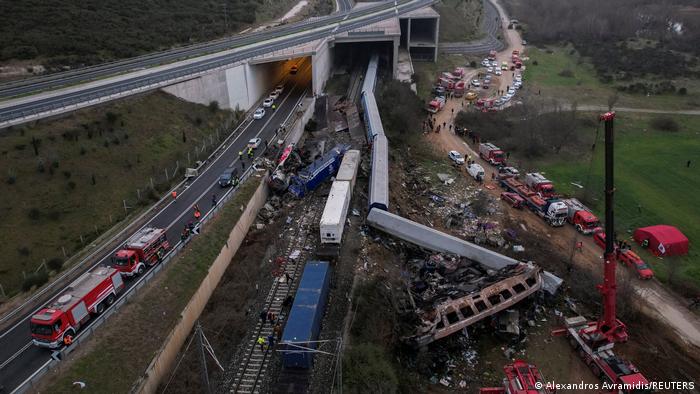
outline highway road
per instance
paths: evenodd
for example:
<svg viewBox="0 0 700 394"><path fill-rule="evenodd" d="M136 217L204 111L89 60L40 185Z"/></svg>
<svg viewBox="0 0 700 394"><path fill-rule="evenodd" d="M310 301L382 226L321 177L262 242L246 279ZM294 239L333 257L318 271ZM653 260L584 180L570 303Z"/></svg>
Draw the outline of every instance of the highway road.
<svg viewBox="0 0 700 394"><path fill-rule="evenodd" d="M30 78L0 84L0 99L5 99L17 96L34 94L47 90L52 90L62 87L84 83L98 79L160 65L230 49L241 46L310 29L324 26L342 21L347 16L348 12L341 13L308 21L296 23L246 34L236 35L203 43L190 45L122 60L102 64L69 71ZM390 8L394 3L377 3L376 6L369 7L353 12L353 16L365 15L378 10ZM342 11L349 11L352 7L349 0L338 0Z"/></svg>
<svg viewBox="0 0 700 394"><path fill-rule="evenodd" d="M227 166L232 166L242 172L237 153L244 149L249 139L256 137L272 142L275 131L295 109L300 101L310 91L311 77L311 66L308 58L300 67L299 73L285 81L285 91L277 102L278 108L274 111L268 108L265 117L260 120L247 120L238 135L212 163L192 182L188 188L180 193L176 201L172 201L153 216L144 226L167 228L167 236L172 245L177 243L184 226L193 219L193 206L197 203L204 215L212 208L212 195L222 196L224 192L217 182L219 176ZM29 319L34 312L25 316L9 329L0 334L0 387L4 386L5 391L10 393L50 359L50 351L30 344ZM85 266L85 271L95 266L109 264L109 257L117 250L111 250L95 260L95 264ZM256 157L262 155L263 151L262 147L256 150ZM133 286L134 280L126 280L127 288ZM243 159L247 169L251 163L250 159ZM54 297L60 294L62 290L54 293Z"/></svg>
<svg viewBox="0 0 700 394"><path fill-rule="evenodd" d="M385 3L374 7L336 14L321 19L321 27L315 20L259 33L249 45L242 46L242 40L236 44L237 49L204 58L179 62L168 67L160 67L138 71L131 75L123 75L52 92L0 102L0 128L39 114L48 114L52 111L84 103L93 102L101 98L118 98L130 92L154 89L164 86L179 78L185 78L256 56L315 40L323 39L333 34L347 31L432 4L436 0L403 0ZM183 55L170 55L166 53L153 59L111 69L107 75L137 67L141 68L163 63L167 59ZM197 48L190 55L209 53L224 50L232 45L230 41L224 41L211 47ZM87 73L46 82L51 86L64 86L69 81L76 83L85 80ZM37 91L37 86L46 86L43 81L31 85L15 88L14 94L27 94ZM247 36L241 36L245 39L250 40Z"/></svg>

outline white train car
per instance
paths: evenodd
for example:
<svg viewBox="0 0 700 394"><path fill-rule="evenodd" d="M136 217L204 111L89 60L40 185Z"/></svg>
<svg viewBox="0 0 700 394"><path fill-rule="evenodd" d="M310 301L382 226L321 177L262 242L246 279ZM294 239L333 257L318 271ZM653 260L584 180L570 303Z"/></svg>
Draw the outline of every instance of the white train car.
<svg viewBox="0 0 700 394"><path fill-rule="evenodd" d="M352 193L349 181L336 181L333 182L321 219L319 227L320 229L320 239L322 244L340 244L341 242L345 223Z"/></svg>
<svg viewBox="0 0 700 394"><path fill-rule="evenodd" d="M356 179L358 171L361 158L360 151L358 150L348 150L345 154L342 161L337 174L335 180L340 181L346 181L350 182L351 195L354 188Z"/></svg>

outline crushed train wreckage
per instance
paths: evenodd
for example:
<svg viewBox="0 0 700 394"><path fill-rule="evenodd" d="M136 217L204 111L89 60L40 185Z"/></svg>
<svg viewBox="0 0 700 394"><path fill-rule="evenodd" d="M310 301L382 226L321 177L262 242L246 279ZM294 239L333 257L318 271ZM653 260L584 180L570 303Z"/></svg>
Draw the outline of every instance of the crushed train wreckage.
<svg viewBox="0 0 700 394"><path fill-rule="evenodd" d="M547 271L543 273L540 267L531 262L522 262L383 210L371 209L367 221L372 227L436 253L431 255L429 259L413 261L411 268L413 275L408 293L410 310L420 321L413 334L403 337L404 341L415 347L423 347L435 341L461 331L465 328L487 317L510 308L541 289L554 295L562 280Z"/></svg>
<svg viewBox="0 0 700 394"><path fill-rule="evenodd" d="M418 317L420 324L415 330L414 334L404 337L404 341L413 346L420 347L453 334L485 318L510 308L542 288L543 282L539 267L531 263L519 263L505 267L497 271L486 269L474 262L463 257L449 257L439 254L435 254L425 261L413 261L410 267L414 274L408 295L411 299L411 305L415 306L413 313Z"/></svg>

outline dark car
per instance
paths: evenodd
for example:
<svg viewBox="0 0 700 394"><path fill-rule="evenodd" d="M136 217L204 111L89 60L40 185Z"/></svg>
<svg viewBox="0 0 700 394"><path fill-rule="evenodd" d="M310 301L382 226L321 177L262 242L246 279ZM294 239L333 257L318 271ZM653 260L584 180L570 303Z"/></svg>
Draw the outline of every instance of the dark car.
<svg viewBox="0 0 700 394"><path fill-rule="evenodd" d="M238 174L236 169L231 168L227 168L220 176L218 182L221 187L237 186L239 182Z"/></svg>

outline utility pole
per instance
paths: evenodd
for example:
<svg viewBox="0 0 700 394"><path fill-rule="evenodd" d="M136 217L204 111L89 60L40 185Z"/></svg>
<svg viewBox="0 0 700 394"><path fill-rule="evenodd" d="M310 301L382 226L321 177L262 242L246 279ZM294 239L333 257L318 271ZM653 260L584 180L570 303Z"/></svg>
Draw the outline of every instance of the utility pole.
<svg viewBox="0 0 700 394"><path fill-rule="evenodd" d="M225 27L225 32L226 34L229 30L228 24L227 7L227 2L228 1L224 0L223 6L223 10Z"/></svg>
<svg viewBox="0 0 700 394"><path fill-rule="evenodd" d="M206 394L211 394L211 390L209 382L206 362L206 358L202 327L198 319L196 329L200 353L201 371L201 383L203 390Z"/></svg>

